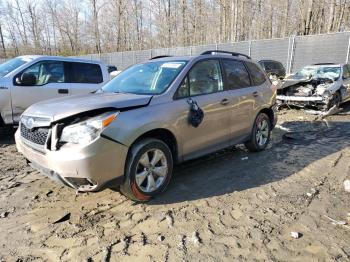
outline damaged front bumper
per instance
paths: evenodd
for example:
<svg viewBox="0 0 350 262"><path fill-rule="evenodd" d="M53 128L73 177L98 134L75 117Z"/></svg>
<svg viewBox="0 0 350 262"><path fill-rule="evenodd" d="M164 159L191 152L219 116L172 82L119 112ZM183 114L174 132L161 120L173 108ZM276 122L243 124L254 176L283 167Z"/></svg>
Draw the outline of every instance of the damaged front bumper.
<svg viewBox="0 0 350 262"><path fill-rule="evenodd" d="M66 144L56 151L52 151L47 149L43 151L39 151L34 148L31 143L22 138L18 129L15 136L18 151L24 155L30 165L45 175L56 181L76 189L82 192L97 191L109 182L116 179L122 179L124 172L124 167L128 150L126 146L101 137L96 140L87 146L72 145Z"/></svg>
<svg viewBox="0 0 350 262"><path fill-rule="evenodd" d="M313 106L321 106L328 105L328 104L330 100L328 97L316 96L310 96L306 97L300 96L291 96L281 95L277 95L276 100L277 98L277 103L280 105L287 104L300 106L304 106L308 105Z"/></svg>

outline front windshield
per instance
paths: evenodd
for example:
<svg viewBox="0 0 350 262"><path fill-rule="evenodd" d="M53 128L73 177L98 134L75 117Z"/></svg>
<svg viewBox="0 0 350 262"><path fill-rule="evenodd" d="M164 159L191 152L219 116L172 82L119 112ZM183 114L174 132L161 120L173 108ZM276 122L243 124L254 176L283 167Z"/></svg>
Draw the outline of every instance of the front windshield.
<svg viewBox="0 0 350 262"><path fill-rule="evenodd" d="M293 75L292 75L288 78L293 79L307 79L314 78L312 79L319 78L326 78L330 79L335 80L339 78L341 72L341 68L339 67L327 67L323 66L321 67L305 67L298 71Z"/></svg>
<svg viewBox="0 0 350 262"><path fill-rule="evenodd" d="M4 63L0 64L0 77L3 77L14 70L26 63L30 61L30 60L23 58L18 57L10 60Z"/></svg>
<svg viewBox="0 0 350 262"><path fill-rule="evenodd" d="M185 61L153 61L145 63L134 65L118 75L112 80L102 87L102 92L108 92L142 94L159 94L165 91L170 85L175 78L185 66L187 62Z"/></svg>

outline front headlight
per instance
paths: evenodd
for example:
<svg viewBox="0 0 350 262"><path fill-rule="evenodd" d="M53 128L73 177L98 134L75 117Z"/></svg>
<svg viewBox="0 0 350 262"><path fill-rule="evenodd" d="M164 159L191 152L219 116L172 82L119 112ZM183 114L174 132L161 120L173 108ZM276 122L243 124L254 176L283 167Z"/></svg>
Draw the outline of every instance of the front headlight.
<svg viewBox="0 0 350 262"><path fill-rule="evenodd" d="M81 122L79 123L67 126L62 130L62 134L59 142L71 143L75 144L86 145L90 143L96 139L101 133L117 116L120 112L108 112Z"/></svg>

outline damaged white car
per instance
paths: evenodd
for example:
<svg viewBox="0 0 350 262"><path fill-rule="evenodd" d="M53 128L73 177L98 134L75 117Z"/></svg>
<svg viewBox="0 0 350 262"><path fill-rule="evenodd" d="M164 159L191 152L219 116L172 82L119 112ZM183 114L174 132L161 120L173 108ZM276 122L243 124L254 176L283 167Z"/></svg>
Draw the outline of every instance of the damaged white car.
<svg viewBox="0 0 350 262"><path fill-rule="evenodd" d="M335 64L325 63L323 64L317 64L305 67L298 71L294 74L287 77L282 81L277 91L277 103L280 105L291 105L304 107L305 106L312 106L322 110L327 110L335 105L338 106L342 103L350 100L350 64Z"/></svg>

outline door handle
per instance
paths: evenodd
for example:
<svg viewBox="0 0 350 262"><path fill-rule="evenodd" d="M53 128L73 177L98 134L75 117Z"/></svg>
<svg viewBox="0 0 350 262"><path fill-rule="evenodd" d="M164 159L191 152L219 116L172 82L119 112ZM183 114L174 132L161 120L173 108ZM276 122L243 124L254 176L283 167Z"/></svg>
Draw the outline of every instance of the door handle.
<svg viewBox="0 0 350 262"><path fill-rule="evenodd" d="M252 93L253 98L254 97L258 97L258 92L256 91Z"/></svg>
<svg viewBox="0 0 350 262"><path fill-rule="evenodd" d="M68 94L69 92L69 90L67 89L58 89L58 93L61 94Z"/></svg>
<svg viewBox="0 0 350 262"><path fill-rule="evenodd" d="M220 105L226 105L230 103L230 102L227 98L223 98L225 99L222 99L220 103L222 104Z"/></svg>

